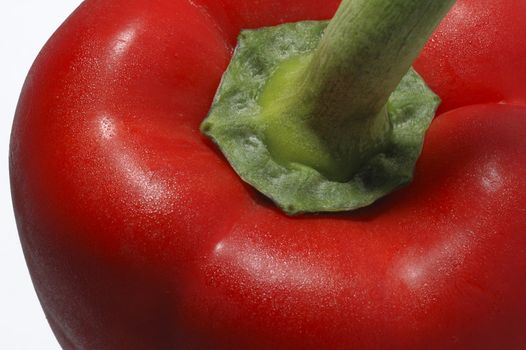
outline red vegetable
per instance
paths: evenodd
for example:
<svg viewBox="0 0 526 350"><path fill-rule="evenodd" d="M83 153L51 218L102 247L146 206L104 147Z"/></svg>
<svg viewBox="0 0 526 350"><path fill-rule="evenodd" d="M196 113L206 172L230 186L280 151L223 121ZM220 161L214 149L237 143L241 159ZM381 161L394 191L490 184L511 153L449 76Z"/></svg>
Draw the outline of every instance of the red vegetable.
<svg viewBox="0 0 526 350"><path fill-rule="evenodd" d="M458 1L429 42L415 66L424 77L433 90L441 96L443 101L438 113L467 105L485 103L501 103L526 104L526 87L523 83L526 79L526 66L524 62L526 55L526 1L488 0L464 0Z"/></svg>
<svg viewBox="0 0 526 350"><path fill-rule="evenodd" d="M415 65L443 100L443 112L431 125L413 184L366 208L352 213L289 217L245 184L199 130L233 50L239 30L305 19L331 18L340 1L290 0L136 0L88 0L67 20L42 51L29 74L20 99L12 135L10 164L14 206L23 247L40 301L60 344L67 349L496 349L526 349L526 112L525 69L526 7L521 1L459 0Z"/></svg>

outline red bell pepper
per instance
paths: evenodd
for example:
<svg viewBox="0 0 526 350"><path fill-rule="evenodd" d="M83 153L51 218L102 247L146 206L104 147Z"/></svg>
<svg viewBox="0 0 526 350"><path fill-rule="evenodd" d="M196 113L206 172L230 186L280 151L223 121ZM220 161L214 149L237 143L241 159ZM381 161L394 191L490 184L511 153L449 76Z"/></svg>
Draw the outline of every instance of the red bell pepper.
<svg viewBox="0 0 526 350"><path fill-rule="evenodd" d="M61 345L67 349L492 349L526 349L526 106L526 97L526 4L517 0L459 0L426 47L415 67L443 101L440 114L430 126L413 183L368 207L351 213L289 216L242 182L213 144L199 133L199 126L208 111L220 79L229 62L240 30L308 19L319 20L332 17L340 1L294 0L86 0L54 35L34 63L23 89L12 133L10 163L14 207L21 240L34 284L48 320Z"/></svg>

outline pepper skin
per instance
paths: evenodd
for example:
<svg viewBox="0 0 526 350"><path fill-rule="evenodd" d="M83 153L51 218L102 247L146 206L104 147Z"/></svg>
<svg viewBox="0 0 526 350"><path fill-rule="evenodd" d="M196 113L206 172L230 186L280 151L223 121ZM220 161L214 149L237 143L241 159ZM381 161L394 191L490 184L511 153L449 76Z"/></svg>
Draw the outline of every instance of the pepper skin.
<svg viewBox="0 0 526 350"><path fill-rule="evenodd" d="M506 76L507 82L493 85L494 70L512 71L512 66L487 68L500 59L466 59L473 51L460 52L449 42L428 46L416 67L444 99L444 110L460 107L438 117L429 131L413 184L369 207L353 213L288 217L242 182L219 153L199 132L199 125L207 112L221 76L230 59L238 30L299 20L330 18L339 1L285 0L88 0L66 21L42 51L29 74L20 99L12 135L10 162L14 207L24 251L40 301L60 344L67 349L343 349L520 350L526 346L526 107L498 103L511 87L523 83L522 75ZM449 88L451 75L433 74L438 59L449 48L459 55L458 64L470 63L467 78ZM524 69L524 48L506 44L525 37L503 36L487 51L504 44L514 69ZM504 14L514 7L513 24L526 17L519 1L491 1ZM444 38L459 22L449 15L434 38ZM454 14L475 7L476 1L458 1ZM473 89L462 90L474 73L478 80ZM511 103L526 97L519 88L510 98ZM478 93L482 86L493 86L498 93Z"/></svg>
<svg viewBox="0 0 526 350"><path fill-rule="evenodd" d="M416 69L423 75L430 86L443 100L439 113L463 106L481 103L503 103L526 104L526 67L524 63L526 55L526 2L518 0L464 0L457 2L428 43L415 65Z"/></svg>

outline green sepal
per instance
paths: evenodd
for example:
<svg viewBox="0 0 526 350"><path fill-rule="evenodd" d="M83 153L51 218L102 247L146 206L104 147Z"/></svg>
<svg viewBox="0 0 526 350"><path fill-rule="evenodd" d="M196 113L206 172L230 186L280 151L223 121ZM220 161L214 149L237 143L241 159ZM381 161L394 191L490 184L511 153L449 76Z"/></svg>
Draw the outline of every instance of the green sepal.
<svg viewBox="0 0 526 350"><path fill-rule="evenodd" d="M223 77L208 116L201 125L201 130L216 143L240 177L272 200L288 214L346 211L368 206L380 198L412 181L415 164L421 152L425 133L431 122L440 103L440 99L430 90L420 76L412 68L404 77L389 99L386 107L393 126L390 145L385 151L374 156L347 182L331 181L314 169L297 163L287 166L280 164L273 159L265 142L265 132L257 120L262 110L258 102L267 82L280 63L295 57L308 54L315 50L328 22L324 21L306 21L241 32L233 58Z"/></svg>

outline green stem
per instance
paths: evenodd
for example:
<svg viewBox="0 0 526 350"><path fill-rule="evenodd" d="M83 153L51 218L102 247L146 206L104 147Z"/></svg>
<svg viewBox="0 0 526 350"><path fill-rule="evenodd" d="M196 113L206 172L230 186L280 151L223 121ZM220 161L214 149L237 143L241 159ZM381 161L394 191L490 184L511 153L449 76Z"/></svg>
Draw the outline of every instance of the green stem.
<svg viewBox="0 0 526 350"><path fill-rule="evenodd" d="M440 101L410 66L441 19L455 0L344 0L331 23L307 21L242 32L233 59L224 75L208 116L200 129L216 142L240 177L270 198L288 214L352 210L366 206L411 181L416 162L421 152L425 133Z"/></svg>
<svg viewBox="0 0 526 350"><path fill-rule="evenodd" d="M343 182L349 179L369 157L383 151L389 144L391 127L389 118L384 108L390 95L395 89L440 21L454 3L454 0L343 0L335 16L330 23L316 51L291 76L287 85L299 85L296 89L289 87L290 92L281 101L281 107L272 108L272 116L266 119L266 133L271 152L281 164L301 164L313 167L330 179Z"/></svg>

